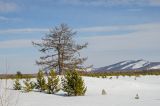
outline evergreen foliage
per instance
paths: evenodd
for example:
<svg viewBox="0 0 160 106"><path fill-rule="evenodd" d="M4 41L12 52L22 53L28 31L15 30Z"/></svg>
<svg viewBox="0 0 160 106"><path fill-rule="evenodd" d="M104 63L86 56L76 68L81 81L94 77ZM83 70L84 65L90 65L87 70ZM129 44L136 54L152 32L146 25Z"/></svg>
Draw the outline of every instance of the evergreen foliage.
<svg viewBox="0 0 160 106"><path fill-rule="evenodd" d="M60 89L59 81L59 77L57 77L54 70L52 70L49 72L49 76L47 77L48 83L47 81L46 87L47 93L52 94L53 94L59 91Z"/></svg>
<svg viewBox="0 0 160 106"><path fill-rule="evenodd" d="M33 90L35 88L35 84L31 81L29 80L31 79L27 78L23 81L24 83L24 87L23 88L25 92L29 92Z"/></svg>
<svg viewBox="0 0 160 106"><path fill-rule="evenodd" d="M37 78L36 89L39 89L40 92L45 91L46 87L46 81L44 77L44 72L41 70L40 70L37 75Z"/></svg>
<svg viewBox="0 0 160 106"><path fill-rule="evenodd" d="M21 90L22 88L21 84L20 83L19 78L16 78L14 82L13 88L15 89L13 90Z"/></svg>
<svg viewBox="0 0 160 106"><path fill-rule="evenodd" d="M67 92L68 96L80 96L85 95L85 93L87 89L85 86L84 81L83 81L81 76L79 75L77 71L68 71L68 73L67 71L65 75L63 79L62 77L62 90L65 92Z"/></svg>

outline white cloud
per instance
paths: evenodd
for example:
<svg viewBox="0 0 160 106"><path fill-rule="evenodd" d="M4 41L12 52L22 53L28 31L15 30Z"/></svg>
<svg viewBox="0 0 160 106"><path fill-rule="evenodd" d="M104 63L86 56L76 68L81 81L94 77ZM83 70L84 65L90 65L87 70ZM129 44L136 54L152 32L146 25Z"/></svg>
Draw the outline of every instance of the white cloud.
<svg viewBox="0 0 160 106"><path fill-rule="evenodd" d="M32 47L33 45L32 46L32 41L37 42L39 42L39 40L31 39L27 40L29 39L21 39L19 40L10 40L4 41L0 41L0 49L5 48L19 48Z"/></svg>
<svg viewBox="0 0 160 106"><path fill-rule="evenodd" d="M85 39L87 39L91 44L92 49L96 50L97 47L97 49L106 50L124 50L129 49L127 50L134 49L139 49L156 48L154 49L158 48L158 45L160 41L160 24L152 23L151 24L147 24L133 25L129 25L121 27L123 31L123 29L130 30L134 30L133 32L121 35L116 34L118 35L104 36L96 35L98 36L92 36L84 38ZM106 30L102 28L104 31ZM120 30L120 27L119 28Z"/></svg>
<svg viewBox="0 0 160 106"><path fill-rule="evenodd" d="M80 32L108 32L117 30L122 29L118 26L95 26L91 27L88 27L84 28L74 29Z"/></svg>
<svg viewBox="0 0 160 106"><path fill-rule="evenodd" d="M132 9L128 9L127 11L134 12L138 12L144 10L141 8L130 8Z"/></svg>
<svg viewBox="0 0 160 106"><path fill-rule="evenodd" d="M11 12L17 10L18 7L15 3L7 2L0 1L0 12Z"/></svg>
<svg viewBox="0 0 160 106"><path fill-rule="evenodd" d="M160 31L160 23L149 23L147 24L128 25L114 26L101 26L75 29L76 30L77 30L80 32L84 32L95 33L95 31L97 35L84 37L80 38L82 39L88 42L89 42L90 45L89 46L91 50L96 50L94 51L103 50L121 50L140 49L154 49L158 48L158 47L160 40L160 35L159 37ZM25 40L19 40L1 41L0 44L0 48L19 47L23 47L31 46L31 40L27 40L23 39ZM46 32L50 31L46 28L27 28L23 29L14 29L4 30L0 30L0 33L11 33L30 32ZM130 32L125 34L107 35L106 36L104 35L102 36L97 34L99 33L96 32L111 32L109 31L115 32L124 31L122 30L127 31L132 31Z"/></svg>
<svg viewBox="0 0 160 106"><path fill-rule="evenodd" d="M155 29L159 28L159 23L147 23L149 24L144 24L128 25L122 25L106 26L93 26L89 27L79 28L74 29L75 31L82 32L96 33L99 32L109 32L124 31L132 31L132 32L145 30L149 30L153 28L157 28ZM48 28L22 28L18 29L4 29L0 30L0 34L17 33L26 33L41 32L47 32L45 33L49 32L50 29ZM0 21L2 18L2 20L6 20L8 19L4 17L0 17Z"/></svg>
<svg viewBox="0 0 160 106"><path fill-rule="evenodd" d="M112 32L115 31L113 32L118 31L131 31L135 32L136 31L149 30L153 28L157 28L156 29L160 27L160 24L158 23L150 23L146 24L142 24L130 25L121 25L107 26L95 26L83 28L74 29L80 32Z"/></svg>
<svg viewBox="0 0 160 106"><path fill-rule="evenodd" d="M84 38L81 40L86 41L89 43L88 49L84 52L85 57L87 55L89 59L88 62L88 63L96 65L94 66L96 67L103 66L111 64L119 61L133 59L141 59L141 58L152 61L159 61L160 59L159 55L160 51L159 44L160 46L160 23L151 23L149 24L132 25L124 26L123 25L124 29L129 29L136 30L132 32L124 34L118 34L110 36L106 35L107 36L100 36L102 35L84 37Z"/></svg>
<svg viewBox="0 0 160 106"><path fill-rule="evenodd" d="M160 6L160 0L60 0L60 3L62 3L75 5L79 5L92 6L112 6L123 5L123 6L125 5L134 6L132 5L136 6L134 5L141 6Z"/></svg>
<svg viewBox="0 0 160 106"><path fill-rule="evenodd" d="M160 6L160 0L149 0L150 5L156 6Z"/></svg>
<svg viewBox="0 0 160 106"><path fill-rule="evenodd" d="M94 64L95 66L96 67L108 65L113 63L127 59L138 59L142 58L151 61L159 61L160 59L159 55L160 51L159 45L160 43L160 23L150 23L146 24L129 25L115 26L98 26L86 28L82 28L78 30L80 31L87 32L101 32L116 31L127 30L131 30L132 32L124 34L119 34L108 36L110 35L102 36L97 34L96 36L91 36L80 38L79 42L81 42L85 41L89 43L88 49L85 49L82 55L87 56L88 56L88 60L87 64ZM39 42L39 40L29 39L30 40L24 39L19 39L21 40L16 40L0 41L0 48L21 48L30 47L32 46L31 41L34 41ZM27 30L21 29L17 29L15 30L10 30L6 32L26 32ZM28 30L30 32L35 31L42 31L42 29L37 28ZM44 31L48 30L44 28L43 31Z"/></svg>
<svg viewBox="0 0 160 106"><path fill-rule="evenodd" d="M91 37L86 40L89 41L90 46L92 50L98 51L99 49L99 51L110 50L108 51L113 50L117 50L121 51L126 50L141 50L146 49L150 50L154 49L158 49L160 40L160 35L159 37L160 32L156 33L158 32L147 31L145 32L139 32L131 33L123 35L106 36L101 36Z"/></svg>
<svg viewBox="0 0 160 106"><path fill-rule="evenodd" d="M10 18L2 16L0 16L0 22L5 22L16 21L20 21L22 19L16 18Z"/></svg>
<svg viewBox="0 0 160 106"><path fill-rule="evenodd" d="M26 33L39 32L47 32L50 30L46 28L22 28L20 29L6 29L0 30L0 34L3 33Z"/></svg>

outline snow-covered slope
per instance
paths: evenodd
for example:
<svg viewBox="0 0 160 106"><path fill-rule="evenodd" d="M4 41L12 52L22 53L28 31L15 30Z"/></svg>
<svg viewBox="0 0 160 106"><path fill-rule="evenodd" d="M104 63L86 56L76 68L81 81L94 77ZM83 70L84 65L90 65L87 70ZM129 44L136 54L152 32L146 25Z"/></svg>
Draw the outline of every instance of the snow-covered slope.
<svg viewBox="0 0 160 106"><path fill-rule="evenodd" d="M155 65L157 66L153 66L151 69L160 69L160 65Z"/></svg>
<svg viewBox="0 0 160 106"><path fill-rule="evenodd" d="M85 96L71 97L67 97L63 96L64 92L61 91L54 95L52 94L46 94L42 92L32 92L26 93L19 91L12 90L12 80L8 81L8 89L7 91L3 90L5 83L4 84L5 81L0 80L0 95L5 94L4 92L7 92L7 98L8 102L11 104L2 106L160 106L160 93L159 95L160 89L160 76L141 76L135 80L134 77L120 77L117 79L116 77L112 77L112 79L106 78L108 79L84 77L85 78L83 78L87 87L87 91ZM107 95L101 95L102 89L106 89ZM140 99L135 99L135 97L138 92L139 98Z"/></svg>
<svg viewBox="0 0 160 106"><path fill-rule="evenodd" d="M99 68L95 69L97 70L92 70L98 72L114 71L128 71L137 70L141 70L156 69L160 69L160 62L151 62L144 60L140 59L142 60L132 60L124 61L111 65Z"/></svg>

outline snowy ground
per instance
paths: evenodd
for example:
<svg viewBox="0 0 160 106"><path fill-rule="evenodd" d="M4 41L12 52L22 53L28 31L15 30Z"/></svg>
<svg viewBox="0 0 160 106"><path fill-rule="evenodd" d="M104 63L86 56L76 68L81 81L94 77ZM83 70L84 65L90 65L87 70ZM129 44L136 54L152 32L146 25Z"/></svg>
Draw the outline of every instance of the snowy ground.
<svg viewBox="0 0 160 106"><path fill-rule="evenodd" d="M119 77L117 80L115 76L111 79L107 78L107 79L98 78L84 77L84 80L87 87L87 91L85 96L73 97L68 97L62 95L64 94L62 91L54 95L47 94L36 92L25 93L18 91L11 90L13 81L8 81L9 88L6 92L9 97L10 105L8 106L160 106L160 76L141 76L140 78L134 79L134 77ZM4 94L5 91L3 89L4 84L4 80L0 82L0 86L1 90L0 91L0 95ZM107 95L101 95L102 89L106 89ZM137 92L140 98L141 99L135 99Z"/></svg>

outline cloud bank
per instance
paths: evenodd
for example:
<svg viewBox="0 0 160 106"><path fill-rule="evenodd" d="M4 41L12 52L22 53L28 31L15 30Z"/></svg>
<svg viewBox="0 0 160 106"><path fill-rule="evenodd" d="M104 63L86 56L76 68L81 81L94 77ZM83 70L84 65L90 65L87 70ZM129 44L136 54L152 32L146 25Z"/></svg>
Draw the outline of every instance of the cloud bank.
<svg viewBox="0 0 160 106"><path fill-rule="evenodd" d="M95 66L96 67L108 65L117 61L121 61L127 59L142 59L140 58L146 59L150 61L156 61L160 60L159 54L160 52L159 44L160 40L160 35L159 37L160 31L160 23L149 23L147 24L128 25L116 26L94 26L86 28L80 28L76 30L78 30L85 33L85 32L90 33L95 33L96 31L96 35L92 36L84 36L78 39L78 42L88 42L89 44L88 48L86 50L82 51L82 55L87 56L88 56L88 59L87 64L94 64ZM0 41L0 49L17 48L25 48L32 47L31 41L39 42L41 40L35 39L20 39L18 40L14 40ZM18 29L16 30L9 30L8 32L23 32L30 31L28 32L37 31L42 31L42 29L36 28L33 30ZM122 31L123 30L130 30L131 32L123 34L108 35L107 33L111 31L116 32ZM106 35L101 35L100 33L105 31Z"/></svg>
<svg viewBox="0 0 160 106"><path fill-rule="evenodd" d="M8 2L0 1L0 12L11 12L16 11L18 7L16 3L10 2Z"/></svg>
<svg viewBox="0 0 160 106"><path fill-rule="evenodd" d="M4 41L0 41L0 49L13 48L20 48L33 47L32 42L33 41L37 42L40 40L30 39L20 39L18 40L10 40Z"/></svg>
<svg viewBox="0 0 160 106"><path fill-rule="evenodd" d="M160 51L159 45L160 39L160 23L150 23L150 24L130 25L129 25L125 27L124 25L122 29L128 29L133 30L135 31L124 34L117 34L109 36L109 35L103 36L105 35L101 36L100 34L95 35L97 36L91 36L85 37L81 40L88 42L89 44L88 48L84 53L85 57L87 55L89 59L87 62L89 64L94 64L96 68L97 67L104 66L120 61L124 60L137 59L145 59L151 61L159 61L160 59L159 55ZM105 27L103 30L105 31ZM113 28L114 30L116 29L114 28ZM91 28L90 31L92 30Z"/></svg>
<svg viewBox="0 0 160 106"><path fill-rule="evenodd" d="M10 18L2 16L0 16L0 22L16 22L22 20L18 18Z"/></svg>
<svg viewBox="0 0 160 106"><path fill-rule="evenodd" d="M105 50L119 50L142 49L158 49L158 45L160 41L160 35L159 37L160 31L160 23L149 23L151 24L146 24L132 25L109 27L96 27L84 29L82 30L85 31L94 32L105 31L103 32L112 31L130 30L133 31L125 34L119 34L108 36L110 35L103 36L99 35L87 37L83 38L87 40L91 43L90 45L93 50L98 50L96 49Z"/></svg>
<svg viewBox="0 0 160 106"><path fill-rule="evenodd" d="M49 32L49 29L45 28L21 28L19 29L6 29L0 30L0 34L3 34L6 33L4 34L9 33L27 33L40 32Z"/></svg>
<svg viewBox="0 0 160 106"><path fill-rule="evenodd" d="M110 50L128 50L135 49L133 50L144 49L154 49L159 48L158 45L160 41L160 35L159 37L160 31L160 23L149 23L147 24L128 25L108 26L96 26L84 28L79 28L74 30L76 30L79 32L90 33L90 34L89 36L84 36L79 39L81 39L86 41L90 43L89 48L91 50L97 51ZM31 46L31 41L34 41L31 39L32 40L27 40L23 39L21 40L14 40L4 41L0 41L0 48L17 47L27 47ZM39 32L48 32L50 31L46 28L25 28L23 29L16 29L0 30L0 33L23 33L30 32L28 33ZM111 35L107 34L107 33L112 32L116 32L118 33L120 31L130 31L130 32L123 34L119 34ZM92 33L96 33L97 34L93 36L91 35ZM103 32L105 33L102 35L97 33L100 33Z"/></svg>
<svg viewBox="0 0 160 106"><path fill-rule="evenodd" d="M135 6L160 6L160 1L158 0L60 0L59 2L67 4L78 5L92 6L90 5L95 6L119 6L117 5L121 6L119 5L126 6L124 5Z"/></svg>

